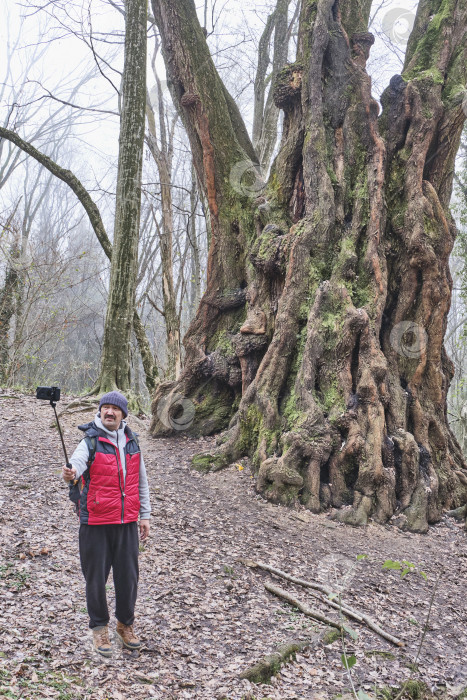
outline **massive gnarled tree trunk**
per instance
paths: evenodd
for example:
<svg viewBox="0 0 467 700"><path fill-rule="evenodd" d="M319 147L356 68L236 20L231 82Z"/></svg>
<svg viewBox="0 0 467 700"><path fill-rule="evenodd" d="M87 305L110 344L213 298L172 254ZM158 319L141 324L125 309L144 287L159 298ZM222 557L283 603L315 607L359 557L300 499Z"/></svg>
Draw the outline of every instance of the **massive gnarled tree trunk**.
<svg viewBox="0 0 467 700"><path fill-rule="evenodd" d="M187 335L185 370L179 382L160 386L154 402L153 435L165 434L183 425L194 435L230 428L217 453L194 458L197 468L216 469L245 454L252 455L259 491L278 503L300 501L315 512L330 506L339 507L338 518L352 524L365 524L369 517L384 523L397 514L399 525L421 533L440 516L441 508L460 506L467 498L467 473L463 457L447 423L445 400L453 370L443 346L451 289L448 260L456 232L449 209L454 163L465 115L462 108L467 72L467 0L421 0L401 76L394 76L382 99L383 112L371 94L371 82L365 68L373 37L367 31L370 0L307 0L302 3L297 61L280 72L274 88L275 104L285 112L282 142L267 185L261 192L252 165L256 159L240 116L215 70L191 0L152 0L173 92L189 135L196 169L209 201L212 229L207 290ZM183 422L184 408L191 419Z"/></svg>

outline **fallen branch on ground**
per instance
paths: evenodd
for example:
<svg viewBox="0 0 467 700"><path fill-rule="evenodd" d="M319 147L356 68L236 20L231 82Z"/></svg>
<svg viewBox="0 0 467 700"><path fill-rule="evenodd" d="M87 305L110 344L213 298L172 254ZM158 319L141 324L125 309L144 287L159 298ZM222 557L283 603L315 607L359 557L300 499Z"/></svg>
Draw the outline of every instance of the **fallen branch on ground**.
<svg viewBox="0 0 467 700"><path fill-rule="evenodd" d="M269 583L265 583L264 586L268 591L281 598L290 604L297 608L307 616L337 629L341 632L345 631L340 623L328 618L320 612L310 608L300 601L292 596L286 591Z"/></svg>
<svg viewBox="0 0 467 700"><path fill-rule="evenodd" d="M238 561L251 568L259 568L269 572L281 578L283 578L295 584L321 591L327 595L331 595L334 593L330 588L316 582L309 582L295 577L271 566L260 562L256 562L252 560L241 559Z"/></svg>
<svg viewBox="0 0 467 700"><path fill-rule="evenodd" d="M242 672L239 677L242 679L246 679L253 683L260 684L269 682L270 678L278 672L283 663L287 662L291 657L295 658L295 653L301 651L311 643L311 640L301 640L282 645L276 649L273 653L264 657L256 664Z"/></svg>
<svg viewBox="0 0 467 700"><path fill-rule="evenodd" d="M405 646L404 642L383 629L367 615L356 610L344 603L340 604L333 600L328 598L320 600L330 606L341 611L344 614L361 623L363 623L373 631L383 638L395 645L401 647ZM279 577L306 588L317 590L323 593L327 596L335 595L331 588L313 581L307 581L290 575L282 571L264 563L241 559L240 561L251 568L260 568Z"/></svg>
<svg viewBox="0 0 467 700"><path fill-rule="evenodd" d="M292 658L295 660L296 653L302 651L306 648L315 648L320 642L327 643L325 638L329 636L330 630L326 630L308 639L294 641L281 645L271 654L265 656L257 663L247 669L240 674L239 678L248 680L253 683L259 684L269 682L271 677L279 671L281 666Z"/></svg>

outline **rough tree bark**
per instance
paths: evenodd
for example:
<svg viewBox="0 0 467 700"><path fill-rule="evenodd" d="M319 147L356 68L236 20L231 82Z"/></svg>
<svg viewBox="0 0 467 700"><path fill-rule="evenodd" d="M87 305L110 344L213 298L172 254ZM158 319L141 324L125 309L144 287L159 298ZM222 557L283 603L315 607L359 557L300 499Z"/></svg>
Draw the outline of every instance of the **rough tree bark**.
<svg viewBox="0 0 467 700"><path fill-rule="evenodd" d="M272 85L287 62L288 48L288 11L290 0L277 0L275 10L268 18L258 46L258 64L255 79L253 124L252 135L253 144L263 171L267 173L277 140L279 109L274 103ZM274 30L274 35L272 57L272 62L269 56L271 37ZM266 90L269 84L270 88L266 99ZM271 69L268 75L268 68L271 63Z"/></svg>
<svg viewBox="0 0 467 700"><path fill-rule="evenodd" d="M117 389L127 392L130 388L130 345L135 303L141 196L141 183L144 137L146 94L146 50L147 0L135 0L127 4L125 16L125 52L122 85L122 108L120 124L119 149L114 236L108 301L105 322L100 374L94 390L96 394Z"/></svg>
<svg viewBox="0 0 467 700"><path fill-rule="evenodd" d="M394 76L382 98L383 112L371 95L371 82L365 68L373 37L367 30L371 0L308 0L301 5L297 61L282 71L274 87L275 104L285 112L282 142L263 196L252 198L251 170L239 168L238 163L257 162L242 122L214 68L191 0L152 0L173 92L189 135L196 168L209 200L212 228L207 290L185 340L185 369L179 383L160 385L154 404L153 435L168 434L170 421L157 408L162 397L175 418L191 401L195 411L187 429L196 436L230 426L217 453L194 458L197 468L216 469L247 453L252 456L259 491L277 503L300 501L315 512L334 505L339 519L357 526L371 518L384 523L395 515L400 526L420 533L440 517L441 508L460 506L467 498L467 470L459 447L447 423L445 400L453 370L443 346L451 288L448 260L456 233L449 206L455 157L465 116L462 107L467 75L467 0L420 0L402 76Z"/></svg>
<svg viewBox="0 0 467 700"><path fill-rule="evenodd" d="M187 231L189 238L191 255L190 256L191 271L189 300L190 298L190 318L195 314L199 304L201 296L201 275L200 248L197 237L196 216L196 211L198 202L197 191L198 187L194 168L192 168L191 177L190 200L190 219L187 227Z"/></svg>

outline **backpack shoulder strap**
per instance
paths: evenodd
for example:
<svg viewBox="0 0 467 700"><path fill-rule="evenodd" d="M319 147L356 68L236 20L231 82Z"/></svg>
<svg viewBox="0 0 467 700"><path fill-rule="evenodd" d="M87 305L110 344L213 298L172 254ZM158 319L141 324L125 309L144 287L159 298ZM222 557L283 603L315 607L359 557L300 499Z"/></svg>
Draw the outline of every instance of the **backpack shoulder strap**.
<svg viewBox="0 0 467 700"><path fill-rule="evenodd" d="M70 481L69 488L69 498L74 504L76 513L79 517L81 491L85 481L89 479L89 469L95 457L97 440L96 437L85 436L83 439L86 443L89 453L86 470L74 484Z"/></svg>
<svg viewBox="0 0 467 700"><path fill-rule="evenodd" d="M87 445L89 453L87 464L88 469L90 468L94 460L96 452L97 439L96 436L91 437L87 436L84 439Z"/></svg>
<svg viewBox="0 0 467 700"><path fill-rule="evenodd" d="M128 442L129 440L133 440L139 448L140 447L139 443L138 434L134 432L127 426L125 428L125 434Z"/></svg>

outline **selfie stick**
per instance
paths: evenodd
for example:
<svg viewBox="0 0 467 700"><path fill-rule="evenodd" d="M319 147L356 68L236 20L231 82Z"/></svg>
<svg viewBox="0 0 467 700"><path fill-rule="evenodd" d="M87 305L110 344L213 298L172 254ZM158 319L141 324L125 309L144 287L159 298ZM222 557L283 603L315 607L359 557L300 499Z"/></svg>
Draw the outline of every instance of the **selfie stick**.
<svg viewBox="0 0 467 700"><path fill-rule="evenodd" d="M57 425L65 457L66 463L67 468L72 468L72 466L69 462L68 458L64 441L62 432L58 417L56 410L56 404L57 403L52 400L50 400L50 405L53 407L55 415Z"/></svg>
<svg viewBox="0 0 467 700"><path fill-rule="evenodd" d="M67 468L72 469L73 467L71 463L69 462L64 441L62 432L58 417L56 410L56 403L51 399L49 404L53 407L56 419L56 421L59 432L65 458ZM70 487L75 485L78 481L77 479L70 482Z"/></svg>

